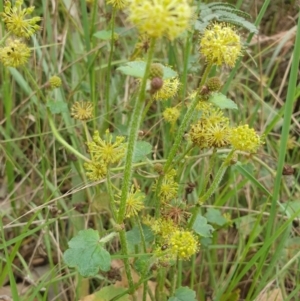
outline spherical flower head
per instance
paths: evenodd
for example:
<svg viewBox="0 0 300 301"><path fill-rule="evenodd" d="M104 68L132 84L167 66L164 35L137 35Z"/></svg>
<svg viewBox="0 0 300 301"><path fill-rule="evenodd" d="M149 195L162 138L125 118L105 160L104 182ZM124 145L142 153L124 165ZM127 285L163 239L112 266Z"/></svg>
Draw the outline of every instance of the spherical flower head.
<svg viewBox="0 0 300 301"><path fill-rule="evenodd" d="M172 78L164 80L162 88L152 95L155 100L167 100L170 98L174 97L177 93L181 84L180 83L179 79L177 77L173 77L175 78Z"/></svg>
<svg viewBox="0 0 300 301"><path fill-rule="evenodd" d="M187 0L129 0L129 18L132 23L137 26L140 32L148 34L151 38L158 38L166 36L171 40L175 39L179 35L188 28L192 14L192 10Z"/></svg>
<svg viewBox="0 0 300 301"><path fill-rule="evenodd" d="M242 48L240 37L235 31L233 27L224 23L214 23L206 29L200 40L200 52L206 59L207 63L212 64L219 66L224 64L233 68L238 58L241 56Z"/></svg>
<svg viewBox="0 0 300 301"><path fill-rule="evenodd" d="M75 119L79 120L84 121L91 119L93 116L94 106L92 102L86 101L76 101L73 105L71 109L71 116Z"/></svg>
<svg viewBox="0 0 300 301"><path fill-rule="evenodd" d="M144 202L145 196L141 191L140 189L135 189L134 185L132 185L131 189L128 195L126 202L126 215L124 215L128 218L135 216L137 216L140 210L144 209Z"/></svg>
<svg viewBox="0 0 300 301"><path fill-rule="evenodd" d="M165 120L173 126L174 126L180 115L180 111L178 107L170 107L172 108L168 108L163 112L163 116Z"/></svg>
<svg viewBox="0 0 300 301"><path fill-rule="evenodd" d="M249 128L248 124L244 125L242 125L232 129L230 135L230 142L234 149L251 153L256 153L259 147L264 143L263 140L256 132L253 128Z"/></svg>
<svg viewBox="0 0 300 301"><path fill-rule="evenodd" d="M122 9L126 7L128 5L128 1L126 0L107 0L106 3L109 4L110 4L114 7L118 9Z"/></svg>
<svg viewBox="0 0 300 301"><path fill-rule="evenodd" d="M170 219L162 218L158 218L160 219L153 219L151 224L149 225L154 233L161 236L163 240L164 240L168 241L171 236L177 228L177 225Z"/></svg>
<svg viewBox="0 0 300 301"><path fill-rule="evenodd" d="M213 77L209 78L206 82L206 85L210 93L211 92L215 92L219 91L222 86L222 84L221 80L217 77Z"/></svg>
<svg viewBox="0 0 300 301"><path fill-rule="evenodd" d="M98 181L106 177L107 171L106 165L102 162L98 162L92 161L93 162L84 163L84 167L86 170L86 174L89 179L93 181Z"/></svg>
<svg viewBox="0 0 300 301"><path fill-rule="evenodd" d="M29 49L26 44L23 43L18 40L12 40L8 39L7 42L7 46L3 47L0 48L0 61L4 66L9 67L17 67L22 66L27 63L31 53L30 47Z"/></svg>
<svg viewBox="0 0 300 301"><path fill-rule="evenodd" d="M105 139L101 139L98 131L95 131L93 137L93 141L87 143L88 148L93 160L98 161L103 161L106 165L111 164L117 163L124 158L126 149L126 145L124 142L125 138L121 136L117 136L114 140L108 130L106 130Z"/></svg>
<svg viewBox="0 0 300 301"><path fill-rule="evenodd" d="M18 0L15 2L15 6L12 7L10 1L6 1L4 7L4 12L0 13L0 15L7 28L7 30L14 34L15 36L20 37L24 37L28 38L32 36L36 31L40 29L40 26L36 23L42 20L40 17L36 17L25 19L27 15L30 15L34 10L34 6L22 9L23 0Z"/></svg>
<svg viewBox="0 0 300 301"><path fill-rule="evenodd" d="M198 92L199 91L195 90L188 95L188 99L191 101L192 101L196 98L194 97L199 97L199 101L196 107L196 110L201 111L209 111L213 108L213 104L209 102L208 102L206 98L200 97L198 96Z"/></svg>
<svg viewBox="0 0 300 301"><path fill-rule="evenodd" d="M62 82L60 78L57 76L52 76L51 78L50 76L49 82L49 86L51 90L53 90L61 86Z"/></svg>
<svg viewBox="0 0 300 301"><path fill-rule="evenodd" d="M170 238L169 242L170 248L172 253L177 255L179 259L188 259L193 255L197 253L199 249L199 243L196 237L195 237L191 231L175 230L177 231L173 231L173 235Z"/></svg>
<svg viewBox="0 0 300 301"><path fill-rule="evenodd" d="M159 194L159 196L162 202L165 203L169 203L172 199L176 198L178 191L179 184L174 180L174 178L176 175L176 171L173 169L167 173L164 177L161 184L161 188ZM156 190L157 185L157 181L153 186L152 189L155 190Z"/></svg>
<svg viewBox="0 0 300 301"><path fill-rule="evenodd" d="M190 139L191 137L192 142L202 149L205 148L220 148L228 145L230 140L230 135L231 131L229 125L229 119L223 115L223 112L219 109L214 109L214 108L208 111L203 111L202 115L199 121L191 126L189 133Z"/></svg>

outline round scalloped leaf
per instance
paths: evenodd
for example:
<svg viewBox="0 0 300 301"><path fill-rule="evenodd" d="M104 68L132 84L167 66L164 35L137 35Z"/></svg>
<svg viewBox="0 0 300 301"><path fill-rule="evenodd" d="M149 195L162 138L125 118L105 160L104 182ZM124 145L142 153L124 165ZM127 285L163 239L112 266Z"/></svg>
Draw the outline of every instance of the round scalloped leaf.
<svg viewBox="0 0 300 301"><path fill-rule="evenodd" d="M198 214L196 219L193 225L193 229L196 233L202 237L212 237L212 233L214 230L214 228L210 225L207 223L207 219L199 214Z"/></svg>
<svg viewBox="0 0 300 301"><path fill-rule="evenodd" d="M234 102L230 99L225 96L224 94L220 93L212 93L208 100L211 104L212 103L217 106L221 109L238 109L238 108L235 102Z"/></svg>
<svg viewBox="0 0 300 301"><path fill-rule="evenodd" d="M99 242L100 239L98 231L91 229L80 231L77 236L73 237L68 243L69 249L65 252L63 257L66 264L70 267L77 267L80 274L84 277L90 277L96 275L100 269L103 271L107 271L110 269L111 259L110 255L102 246Z"/></svg>
<svg viewBox="0 0 300 301"><path fill-rule="evenodd" d="M167 300L169 301L196 301L196 295L195 291L194 291L187 287L179 287L179 288L175 290L174 295Z"/></svg>

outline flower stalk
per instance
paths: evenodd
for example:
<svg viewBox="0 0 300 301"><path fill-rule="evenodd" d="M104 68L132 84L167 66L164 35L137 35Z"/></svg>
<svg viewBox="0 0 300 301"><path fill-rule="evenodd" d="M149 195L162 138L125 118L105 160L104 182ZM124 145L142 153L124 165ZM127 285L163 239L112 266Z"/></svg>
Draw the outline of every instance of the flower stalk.
<svg viewBox="0 0 300 301"><path fill-rule="evenodd" d="M127 151L125 162L125 166L123 180L119 212L118 219L118 223L122 223L124 219L126 211L126 202L131 184L133 162L133 156L137 138L138 130L141 122L141 118L144 106L146 94L146 84L148 77L151 63L154 52L154 48L156 39L153 38L150 45L145 73L142 81L138 97L135 104L133 113L131 119L131 123L128 140Z"/></svg>

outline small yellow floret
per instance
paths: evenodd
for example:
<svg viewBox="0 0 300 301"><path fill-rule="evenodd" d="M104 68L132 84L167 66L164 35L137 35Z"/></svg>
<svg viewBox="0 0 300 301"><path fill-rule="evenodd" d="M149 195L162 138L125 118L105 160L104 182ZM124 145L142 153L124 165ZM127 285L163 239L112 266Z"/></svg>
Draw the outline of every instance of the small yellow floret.
<svg viewBox="0 0 300 301"><path fill-rule="evenodd" d="M215 23L208 27L203 34L200 39L200 52L206 59L207 63L212 64L219 66L224 64L230 67L234 67L237 60L241 55L242 50L242 46L241 42L240 37L235 31L232 26L226 24L220 23L222 24Z"/></svg>
<svg viewBox="0 0 300 301"><path fill-rule="evenodd" d="M174 126L180 115L180 111L178 107L170 107L172 108L168 108L163 112L163 116L165 120L173 126Z"/></svg>
<svg viewBox="0 0 300 301"><path fill-rule="evenodd" d="M51 77L50 77L49 81L50 89L52 89L52 90L57 88L61 86L62 82L60 78L57 76L53 76Z"/></svg>
<svg viewBox="0 0 300 301"><path fill-rule="evenodd" d="M172 78L164 80L162 88L156 92L153 96L154 99L157 100L166 100L175 96L177 93L181 84L180 83L179 79L176 77L174 78Z"/></svg>
<svg viewBox="0 0 300 301"><path fill-rule="evenodd" d="M129 218L135 216L137 216L140 210L141 211L144 207L144 202L145 196L141 191L140 189L135 189L134 185L132 185L131 189L128 195L126 202L126 217Z"/></svg>
<svg viewBox="0 0 300 301"><path fill-rule="evenodd" d="M86 170L86 174L89 179L93 181L97 181L102 179L106 177L107 171L106 165L102 162L96 162L92 161L94 162L84 163L84 167Z"/></svg>
<svg viewBox="0 0 300 301"><path fill-rule="evenodd" d="M22 9L23 0L18 0L15 2L15 6L12 7L10 1L5 1L4 10L0 15L7 28L7 30L14 34L15 36L20 37L24 37L28 38L32 36L36 31L40 29L40 26L35 23L41 21L41 17L34 17L29 19L25 19L26 16L31 14L34 10L34 6Z"/></svg>
<svg viewBox="0 0 300 301"><path fill-rule="evenodd" d="M94 107L92 102L84 101L79 101L75 102L71 109L71 116L75 119L81 120L84 121L92 118L93 116Z"/></svg>
<svg viewBox="0 0 300 301"><path fill-rule="evenodd" d="M122 9L126 7L128 5L128 1L126 0L107 0L107 2L106 0L107 4L111 4L114 7L118 9Z"/></svg>
<svg viewBox="0 0 300 301"><path fill-rule="evenodd" d="M192 14L192 10L187 0L129 0L129 18L132 23L136 25L140 32L148 34L151 38L159 38L166 35L171 41L188 28Z"/></svg>
<svg viewBox="0 0 300 301"><path fill-rule="evenodd" d="M95 131L93 137L93 141L87 143L88 149L92 156L93 160L98 161L103 161L106 165L111 164L117 163L124 158L126 149L126 144L122 142L126 139L122 136L118 136L114 139L115 141L113 143L113 138L107 129L105 136L105 140L101 139L98 131Z"/></svg>
<svg viewBox="0 0 300 301"><path fill-rule="evenodd" d="M26 64L30 56L31 52L30 48L28 48L26 44L23 43L18 40L9 40L11 39L7 40L7 46L0 48L0 60L3 65L7 67L18 67L23 65Z"/></svg>
<svg viewBox="0 0 300 301"><path fill-rule="evenodd" d="M234 149L251 153L253 153L257 152L258 148L264 143L260 136L259 136L253 128L249 128L248 124L244 125L242 125L232 129L231 131L230 138L230 142L232 145Z"/></svg>
<svg viewBox="0 0 300 301"><path fill-rule="evenodd" d="M170 248L172 253L177 255L179 259L188 259L193 255L199 250L199 243L197 239L190 231L186 231L176 230L170 238L169 242Z"/></svg>

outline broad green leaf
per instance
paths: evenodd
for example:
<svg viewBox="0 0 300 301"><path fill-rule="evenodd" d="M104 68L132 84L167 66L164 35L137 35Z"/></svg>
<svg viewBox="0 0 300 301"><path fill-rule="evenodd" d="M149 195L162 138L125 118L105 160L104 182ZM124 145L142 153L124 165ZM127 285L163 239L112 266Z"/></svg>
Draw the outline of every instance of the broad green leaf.
<svg viewBox="0 0 300 301"><path fill-rule="evenodd" d="M101 243L99 243L100 238L98 231L91 229L79 231L78 235L74 237L68 242L69 248L64 254L63 258L66 263L69 267L77 267L80 274L85 277L95 276L101 268L102 271L108 271L110 268L111 258L109 253L103 248Z"/></svg>
<svg viewBox="0 0 300 301"><path fill-rule="evenodd" d="M58 114L70 111L68 109L68 104L63 101L48 101L47 104L47 106L50 110L52 114Z"/></svg>
<svg viewBox="0 0 300 301"><path fill-rule="evenodd" d="M126 239L128 243L128 247L130 251L134 251L134 247L141 244L141 236L139 230L137 226L134 226L131 230L126 232ZM153 233L149 227L144 225L142 227L144 234L145 239L147 243L149 243L153 241L154 237Z"/></svg>
<svg viewBox="0 0 300 301"><path fill-rule="evenodd" d="M234 102L230 99L227 98L224 94L220 93L212 93L208 100L209 102L214 104L217 106L221 109L238 109L238 108L235 102Z"/></svg>
<svg viewBox="0 0 300 301"><path fill-rule="evenodd" d="M198 214L193 226L193 230L199 235L203 237L211 237L214 230L214 229L211 225L207 224L207 219L199 214Z"/></svg>
<svg viewBox="0 0 300 301"><path fill-rule="evenodd" d="M116 69L122 72L123 74L135 77L142 78L143 78L145 72L146 64L144 61L134 61L130 62L127 62L125 65L118 68ZM163 66L164 74L163 79L165 79L172 78L177 76L177 72L176 72L170 68L165 66Z"/></svg>
<svg viewBox="0 0 300 301"><path fill-rule="evenodd" d="M212 224L219 225L217 226L222 226L226 224L227 222L227 221L222 215L219 209L209 208L206 213L205 216L206 217L208 222Z"/></svg>
<svg viewBox="0 0 300 301"><path fill-rule="evenodd" d="M112 286L108 286L104 287L99 291L94 294L94 298L91 300L96 301L109 301L125 292L127 290L126 288L118 287L111 285ZM130 299L128 294L125 294L125 295L119 298L118 297L118 301L128 301L132 300Z"/></svg>
<svg viewBox="0 0 300 301"><path fill-rule="evenodd" d="M207 237L203 237L201 238L200 239L200 244L203 249L203 247L207 247L211 245L212 245L213 241L211 238Z"/></svg>
<svg viewBox="0 0 300 301"><path fill-rule="evenodd" d="M138 162L142 160L149 154L152 152L152 146L150 143L143 141L138 141L136 144L136 146L133 157L133 162Z"/></svg>
<svg viewBox="0 0 300 301"><path fill-rule="evenodd" d="M174 295L167 300L170 301L197 301L196 299L196 295L195 291L194 291L187 287L179 287L179 288L175 290Z"/></svg>

